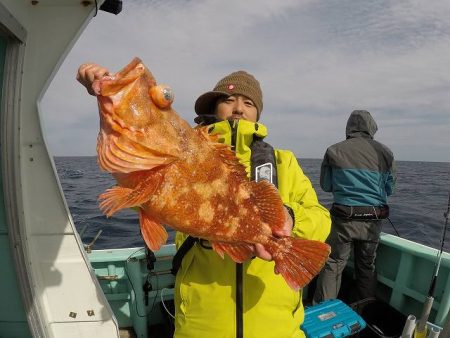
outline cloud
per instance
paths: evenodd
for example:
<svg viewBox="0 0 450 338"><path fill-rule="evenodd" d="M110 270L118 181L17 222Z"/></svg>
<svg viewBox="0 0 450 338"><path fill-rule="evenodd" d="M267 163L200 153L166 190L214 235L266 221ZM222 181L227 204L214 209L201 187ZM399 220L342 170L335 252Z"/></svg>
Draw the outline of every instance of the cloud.
<svg viewBox="0 0 450 338"><path fill-rule="evenodd" d="M124 1L124 11L117 16L101 12L90 23L63 64L44 98L42 117L50 149L55 155L94 155L98 122L95 102L74 79L77 67L84 62L98 62L115 71L127 64L133 56L140 56L159 82L170 84L175 93L174 108L190 123L193 119L193 104L197 96L212 88L221 77L238 69L244 69L254 74L260 80L264 94L263 122L269 126L269 141L276 146L292 149L298 156L321 158L327 146L344 138L346 120L353 109L366 109L372 112L380 127L377 139L390 146L398 159L411 160L450 161L450 152L444 152L443 145L449 144L450 74L447 70L450 55L450 3L439 1L342 1L336 2L324 1L180 1Z"/></svg>

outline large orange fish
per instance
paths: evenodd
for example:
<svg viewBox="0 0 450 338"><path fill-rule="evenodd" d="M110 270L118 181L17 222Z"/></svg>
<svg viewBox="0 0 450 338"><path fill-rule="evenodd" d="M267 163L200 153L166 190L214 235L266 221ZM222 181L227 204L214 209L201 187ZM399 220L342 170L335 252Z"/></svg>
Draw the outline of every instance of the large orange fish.
<svg viewBox="0 0 450 338"><path fill-rule="evenodd" d="M116 74L94 82L93 88L97 95L100 114L100 129L97 146L99 166L114 175L118 185L104 192L100 197L102 210L108 217L123 208L138 207L141 231L146 243L151 250L157 250L166 242L167 234L163 224L185 233L208 240L216 252L223 257L226 252L235 262L243 262L254 255L254 243L261 243L273 257L277 269L292 289L302 288L319 272L328 256L330 247L321 242L288 237L278 238L272 235L273 230L281 228L285 221L284 207L276 188L266 181L258 182L249 181L245 170L229 147L217 141L219 136L208 135L208 127L193 128L172 109L173 93L167 86L158 85L150 72L139 59L135 57L130 64Z"/></svg>

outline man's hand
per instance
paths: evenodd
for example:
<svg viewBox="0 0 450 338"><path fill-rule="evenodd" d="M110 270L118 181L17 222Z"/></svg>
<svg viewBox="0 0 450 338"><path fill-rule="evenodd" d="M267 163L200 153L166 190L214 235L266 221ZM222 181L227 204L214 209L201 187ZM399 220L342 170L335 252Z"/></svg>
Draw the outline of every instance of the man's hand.
<svg viewBox="0 0 450 338"><path fill-rule="evenodd" d="M83 86L85 86L89 94L96 95L92 87L93 81L101 79L105 76L111 75L108 69L96 64L92 63L87 63L81 65L78 70L76 78Z"/></svg>
<svg viewBox="0 0 450 338"><path fill-rule="evenodd" d="M291 236L292 232L293 224L293 220L289 213L287 209L285 207L285 222L282 229L276 230L272 233L276 237L287 237ZM254 252L256 256L262 259L267 261L271 261L273 259L271 254L267 251L265 249L263 245L258 243L257 242L254 246Z"/></svg>

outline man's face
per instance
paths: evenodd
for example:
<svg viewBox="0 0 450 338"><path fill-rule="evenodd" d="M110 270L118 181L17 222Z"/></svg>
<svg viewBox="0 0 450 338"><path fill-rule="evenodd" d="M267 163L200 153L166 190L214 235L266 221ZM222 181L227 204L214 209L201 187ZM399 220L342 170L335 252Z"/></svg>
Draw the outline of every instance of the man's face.
<svg viewBox="0 0 450 338"><path fill-rule="evenodd" d="M215 113L218 119L223 120L235 120L242 119L247 120L253 122L257 122L257 109L253 101L245 96L239 95L231 95L231 96L219 99L216 105Z"/></svg>

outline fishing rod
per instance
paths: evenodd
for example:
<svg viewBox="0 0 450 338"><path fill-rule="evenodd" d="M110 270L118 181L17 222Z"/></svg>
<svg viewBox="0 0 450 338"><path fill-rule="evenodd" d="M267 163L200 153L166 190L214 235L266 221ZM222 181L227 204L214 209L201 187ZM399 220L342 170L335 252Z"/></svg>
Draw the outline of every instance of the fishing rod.
<svg viewBox="0 0 450 338"><path fill-rule="evenodd" d="M393 223L389 217L385 218L388 220L392 227L398 237L403 238L400 234L396 227ZM423 216L427 215L435 211L433 210L428 210L430 211L420 214Z"/></svg>
<svg viewBox="0 0 450 338"><path fill-rule="evenodd" d="M393 223L389 217L387 217L387 219L391 225L393 229L398 237L403 238L400 234L396 227ZM430 211L423 213L422 216L430 214L432 212L434 212L434 210L430 210Z"/></svg>
<svg viewBox="0 0 450 338"><path fill-rule="evenodd" d="M439 251L437 255L437 261L435 267L434 274L431 281L430 286L427 297L425 301L421 316L417 324L416 329L414 335L417 338L426 336L426 325L428 318L430 314L434 299L434 294L436 283L437 278L439 271L445 240L446 233L448 222L450 210L450 193L449 196L446 214L444 214L445 220L442 232L441 246Z"/></svg>
<svg viewBox="0 0 450 338"><path fill-rule="evenodd" d="M388 216L387 219L393 228L395 232L398 237L401 237L399 233L396 228Z"/></svg>

